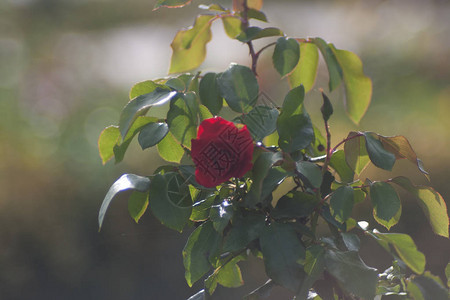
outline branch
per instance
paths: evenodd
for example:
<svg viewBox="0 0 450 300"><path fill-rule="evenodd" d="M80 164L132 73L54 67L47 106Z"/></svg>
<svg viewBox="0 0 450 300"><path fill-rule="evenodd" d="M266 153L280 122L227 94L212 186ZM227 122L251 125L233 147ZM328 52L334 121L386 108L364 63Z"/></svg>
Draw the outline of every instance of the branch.
<svg viewBox="0 0 450 300"><path fill-rule="evenodd" d="M254 47L253 46L252 41L248 41L247 44L249 48L249 52L252 59L252 62L251 69L255 76L257 76L256 67L259 54L255 53ZM242 22L242 28L244 31L249 27L248 12L249 9L247 4L247 0L244 0L243 3Z"/></svg>

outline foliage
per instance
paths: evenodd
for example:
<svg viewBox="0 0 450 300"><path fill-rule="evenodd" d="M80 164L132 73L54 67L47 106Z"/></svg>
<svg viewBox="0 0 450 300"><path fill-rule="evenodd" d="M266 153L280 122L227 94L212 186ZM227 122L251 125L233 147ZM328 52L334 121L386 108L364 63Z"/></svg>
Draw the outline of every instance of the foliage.
<svg viewBox="0 0 450 300"><path fill-rule="evenodd" d="M130 100L122 111L118 125L105 128L99 139L99 152L104 163L114 157L116 163L121 161L133 137L137 135L142 149L156 146L161 157L172 164L161 166L150 176L125 174L114 183L104 199L99 216L100 228L109 204L117 193L127 190L134 190L128 202L130 215L137 223L147 208L167 227L180 231L195 226L182 252L188 286L203 278L205 288L189 299L207 299L219 284L226 287L236 287L244 284L238 263L252 255L262 259L269 281L249 295L245 299L261 299L276 284L296 293L295 299L373 299L395 294L398 299L448 299L448 290L439 278L425 271L426 258L407 234L385 233L369 229L369 223L351 218L354 204L367 200L372 204L374 219L388 231L399 221L403 208L395 185L414 195L436 234L449 238L447 209L442 196L431 187L414 185L407 177L396 177L381 181L361 180L359 176L368 163L390 172L398 159L409 159L428 178L428 174L407 139L402 136L387 137L371 132L350 132L346 138L332 148L328 121L333 113L332 102L323 90L322 114L326 137L322 136L303 105L305 94L314 86L320 52L327 66L329 78L328 92L344 84L346 113L356 125L368 109L372 92L372 81L364 75L361 61L354 53L339 49L319 38L289 38L278 28L249 26L250 19L268 22L262 10L262 0L247 1L234 0L232 11L216 4L199 6L207 12L199 16L191 28L179 31L173 40L170 73L182 73L171 77L135 84L130 93ZM211 39L211 23L221 19L225 32L231 38L248 45L252 62L250 67L231 63L228 69L218 73L183 73L200 67L206 55L206 45ZM272 59L275 70L289 81L290 87L281 106L261 101L257 70L258 56L274 45ZM393 258L391 267L382 272L366 265L359 255L361 234L371 237ZM164 120L145 116L152 106L170 105ZM253 149L246 149L243 161L239 146L241 132L253 145ZM161 1L154 7L182 7L191 1ZM271 37L277 39L255 52L253 40ZM328 225L329 235L320 236L317 229L319 222ZM285 195L277 196L282 184L290 185ZM216 116L234 114L233 123ZM214 127L216 123L226 124L221 127Z"/></svg>

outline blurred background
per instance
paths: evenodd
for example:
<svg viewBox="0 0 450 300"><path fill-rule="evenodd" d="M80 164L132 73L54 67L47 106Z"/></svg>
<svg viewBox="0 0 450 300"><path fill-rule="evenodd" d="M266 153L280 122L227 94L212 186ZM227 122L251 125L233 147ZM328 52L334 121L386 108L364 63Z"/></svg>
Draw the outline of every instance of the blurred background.
<svg viewBox="0 0 450 300"><path fill-rule="evenodd" d="M171 55L170 42L179 28L190 26L199 10L196 6L214 2L196 0L186 8L152 10L156 0L0 0L0 299L185 299L202 288L199 284L190 289L185 282L181 252L190 230L181 234L165 228L148 211L137 225L128 215L125 195L120 196L109 208L102 231L98 234L97 215L101 202L110 185L123 173L150 174L161 163L153 149L142 152L134 143L124 161L116 166L113 162L102 165L97 148L97 138L104 127L117 123L120 111L128 100L128 91L135 82L166 76ZM431 174L431 184L449 203L450 129L450 1L378 0L302 0L266 0L263 9L272 25L279 27L292 37L321 37L339 48L353 51L362 58L366 74L373 79L374 89L371 107L359 126L353 125L345 115L342 103L342 89L332 93L331 98L336 111L331 120L332 143L336 144L351 130L369 130L385 135L403 135L407 137ZM403 210L401 222L392 230L410 234L427 257L427 269L444 278L443 270L450 258L450 242L433 233L417 203L402 193ZM226 37L221 24L213 24L213 39L208 46L208 56L201 70L221 72L232 61L248 65L247 47ZM236 299L265 282L262 262L252 259L241 264L246 286L236 289L217 289L217 299ZM261 57L259 68L261 89L275 101L282 101L288 89L286 82L280 80L271 66L270 51ZM391 174L370 167L361 175L379 180L406 173L416 184L429 184L415 166L405 161L399 161ZM389 266L390 257L370 240L364 240L363 257L367 264L382 270ZM307 95L307 107L316 123L321 126L318 108L321 102L318 88L327 86L326 70L322 62L315 88ZM358 220L373 220L369 206L360 203L354 210ZM277 289L271 299L283 299L284 294ZM229 8L229 1L217 1Z"/></svg>

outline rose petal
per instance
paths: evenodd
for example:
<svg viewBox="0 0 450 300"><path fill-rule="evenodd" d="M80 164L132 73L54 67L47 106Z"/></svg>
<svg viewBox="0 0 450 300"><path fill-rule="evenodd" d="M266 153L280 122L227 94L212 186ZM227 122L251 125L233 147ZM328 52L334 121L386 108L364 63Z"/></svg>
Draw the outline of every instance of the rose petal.
<svg viewBox="0 0 450 300"><path fill-rule="evenodd" d="M215 118L206 119L202 121L199 127L197 135L197 139L206 138L217 138L218 133L226 128L235 128L235 124L231 122L224 119L220 117L213 117Z"/></svg>
<svg viewBox="0 0 450 300"><path fill-rule="evenodd" d="M200 124L196 140L192 138L191 156L196 166L196 179L198 183L206 187L214 187L226 181L232 177L241 177L252 168L253 142L249 131L246 126L238 130L234 123L227 121L219 117L207 119Z"/></svg>

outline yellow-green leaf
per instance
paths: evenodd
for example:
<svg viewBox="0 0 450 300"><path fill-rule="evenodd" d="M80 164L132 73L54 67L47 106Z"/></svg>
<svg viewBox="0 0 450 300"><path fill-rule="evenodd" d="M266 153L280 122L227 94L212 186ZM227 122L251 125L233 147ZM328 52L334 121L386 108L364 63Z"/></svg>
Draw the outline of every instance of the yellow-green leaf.
<svg viewBox="0 0 450 300"><path fill-rule="evenodd" d="M128 201L128 209L130 216L134 219L136 223L138 223L140 219L145 212L148 206L148 192L142 193L144 192L134 191L133 192Z"/></svg>
<svg viewBox="0 0 450 300"><path fill-rule="evenodd" d="M354 136L359 135L359 133L355 132L350 132L347 138L349 140L345 143L344 147L345 157L347 163L350 168L358 175L363 171L370 161L366 148L365 144L365 140L362 135L349 139Z"/></svg>
<svg viewBox="0 0 450 300"><path fill-rule="evenodd" d="M416 196L419 200L419 204L423 210L426 216L431 224L433 231L437 234L445 237L449 237L449 218L447 214L447 209L446 204L442 196L431 187L418 185L413 185L409 179L403 176L392 179L392 181L411 193Z"/></svg>
<svg viewBox="0 0 450 300"><path fill-rule="evenodd" d="M139 82L134 85L131 89L129 93L129 96L130 100L142 95L144 95L152 92L160 85L151 80L147 80L145 81Z"/></svg>
<svg viewBox="0 0 450 300"><path fill-rule="evenodd" d="M114 155L114 150L113 152L114 147L118 142L120 138L120 132L118 126L107 126L101 133L98 140L98 147L100 156L102 160L103 165L104 164L111 159Z"/></svg>
<svg viewBox="0 0 450 300"><path fill-rule="evenodd" d="M211 15L199 15L196 20L193 27L188 29L179 31L176 35L171 45L173 51L169 73L185 72L197 68L204 61L206 54L206 45L212 38L210 27L211 27L211 19L215 17Z"/></svg>
<svg viewBox="0 0 450 300"><path fill-rule="evenodd" d="M291 88L293 88L303 84L306 93L314 86L316 77L319 58L317 46L312 43L300 43L300 58L297 65L294 69L288 76L288 81Z"/></svg>
<svg viewBox="0 0 450 300"><path fill-rule="evenodd" d="M221 18L223 23L224 29L226 33L229 37L234 39L235 38L242 32L242 23L240 19L235 17L225 17Z"/></svg>
<svg viewBox="0 0 450 300"><path fill-rule="evenodd" d="M167 161L172 162L179 163L184 154L184 151L182 147L178 142L170 131L169 131L165 137L165 138L160 141L157 145L157 149L160 156L162 158Z"/></svg>
<svg viewBox="0 0 450 300"><path fill-rule="evenodd" d="M400 258L413 271L418 274L422 274L424 271L426 262L424 254L418 250L414 242L410 236L406 234L392 233L375 233L376 236L382 240L392 245Z"/></svg>
<svg viewBox="0 0 450 300"><path fill-rule="evenodd" d="M341 67L336 57L335 51L333 51L334 45L326 43L323 39L319 38L315 38L311 41L317 46L321 53L326 63L329 75L329 88L330 92L337 88L341 84L343 76L343 72Z"/></svg>
<svg viewBox="0 0 450 300"><path fill-rule="evenodd" d="M335 54L343 73L343 77L346 93L346 99L345 101L346 111L351 120L356 124L358 124L368 109L372 95L372 80L364 74L361 60L357 55L349 51L336 49L331 44L331 48Z"/></svg>
<svg viewBox="0 0 450 300"><path fill-rule="evenodd" d="M378 135L378 136L384 147L387 150L395 155L396 159L407 159L418 166L419 170L426 176L428 180L430 180L429 173L425 171L423 167L422 162L417 156L415 152L412 148L408 140L403 136L398 136L386 137Z"/></svg>

